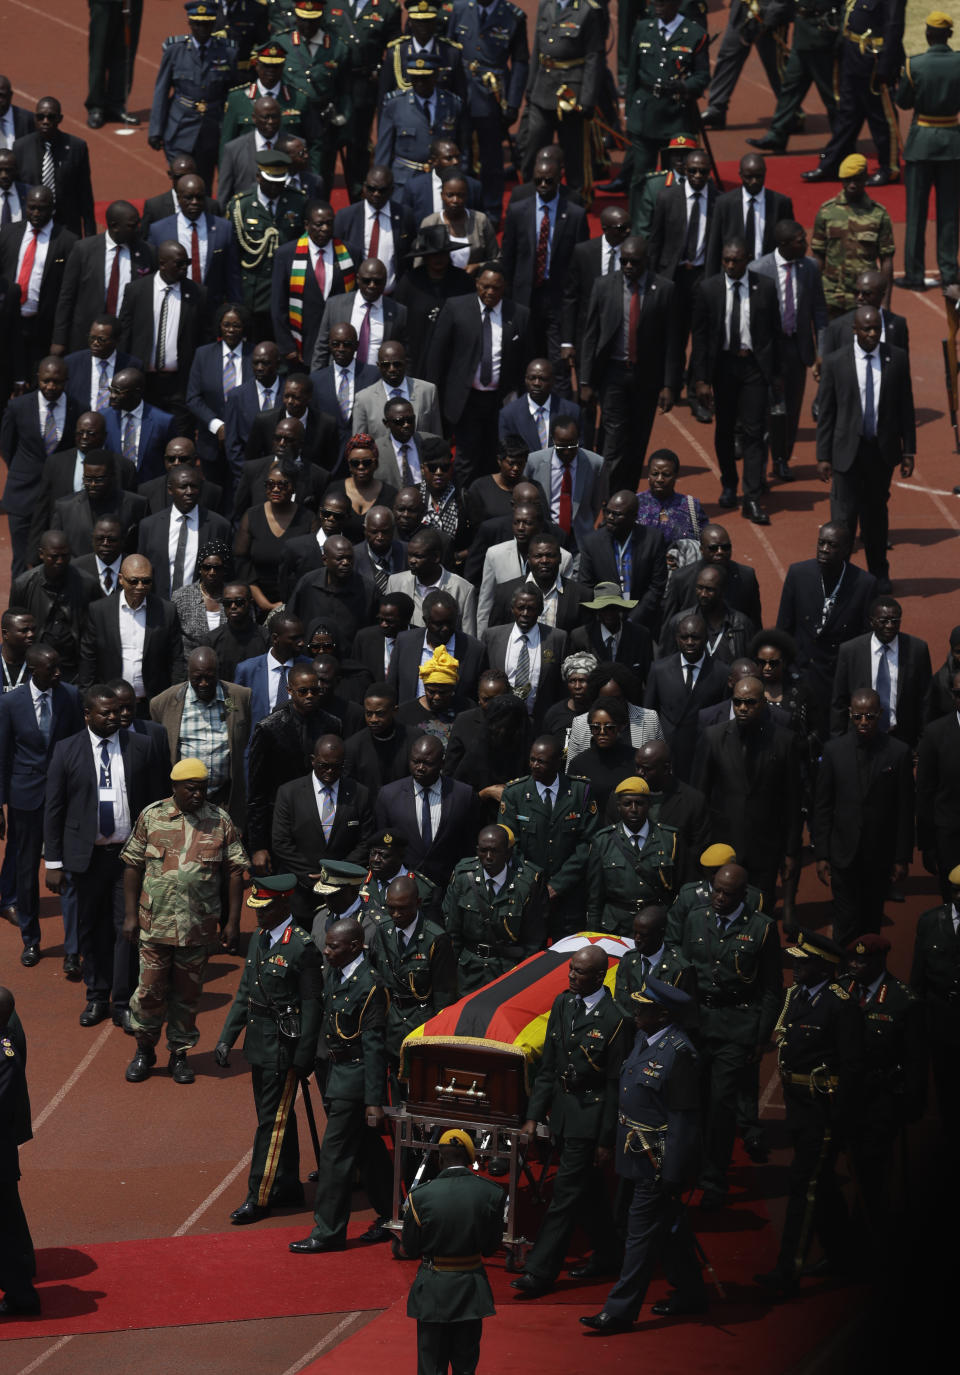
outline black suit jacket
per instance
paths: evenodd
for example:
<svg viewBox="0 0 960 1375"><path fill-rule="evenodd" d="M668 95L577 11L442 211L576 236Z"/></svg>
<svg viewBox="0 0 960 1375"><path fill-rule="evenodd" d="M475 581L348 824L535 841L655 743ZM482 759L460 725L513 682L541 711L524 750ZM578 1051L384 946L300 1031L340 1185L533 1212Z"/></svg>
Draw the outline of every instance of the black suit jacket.
<svg viewBox="0 0 960 1375"><path fill-rule="evenodd" d="M149 368L155 357L156 325L153 308L153 274L130 283L125 293L119 317L119 346L144 359ZM197 349L206 340L204 322L205 302L203 289L190 280L185 280L180 283L180 313L177 337L177 376L180 389L185 392L192 362Z"/></svg>
<svg viewBox="0 0 960 1375"><path fill-rule="evenodd" d="M0 275L0 336L4 341L4 348L0 352L0 396L5 401L10 395L15 381L20 380L15 375L17 368L22 366L23 348L20 309L20 292L15 280L8 276Z"/></svg>
<svg viewBox="0 0 960 1375"><path fill-rule="evenodd" d="M141 217L140 229L141 239L146 240L151 224L176 214L178 207L173 188L146 199ZM208 195L205 199L205 213L209 216L221 216L222 212L219 200Z"/></svg>
<svg viewBox="0 0 960 1375"><path fill-rule="evenodd" d="M821 347L822 357L848 345L853 340L853 325L856 313L854 309L832 320L824 330ZM885 308L881 308L881 313L884 324L885 342L909 352L909 328L906 318Z"/></svg>
<svg viewBox="0 0 960 1375"><path fill-rule="evenodd" d="M146 502L140 495L118 488L101 513L93 511L86 493L81 492L59 498L54 504L49 528L63 530L67 536L72 559L93 553L92 533L94 525L102 514L117 515L125 533L122 549L127 553L132 552L135 541L135 526L146 514Z"/></svg>
<svg viewBox="0 0 960 1375"><path fill-rule="evenodd" d="M602 233L596 236L576 244L566 275L563 294L563 308L561 332L563 342L577 345L578 373L582 363L580 349L592 287L602 274L606 241Z"/></svg>
<svg viewBox="0 0 960 1375"><path fill-rule="evenodd" d="M437 884L446 886L456 862L474 851L477 827L477 805L473 790L467 785L443 776L440 781L441 791L441 812L440 823L429 846L425 845L420 830L415 786L411 777L385 785L376 799L375 816L377 828L395 830L406 837L407 843L404 853L405 864Z"/></svg>
<svg viewBox="0 0 960 1375"><path fill-rule="evenodd" d="M170 603L151 593L146 598L146 631L143 654L142 673L146 697L152 697L186 676L181 633L176 611ZM120 598L111 596L100 600L91 605L82 639L78 683L82 692L95 683L122 677L122 651L119 626Z"/></svg>
<svg viewBox="0 0 960 1375"><path fill-rule="evenodd" d="M729 606L745 615L757 627L763 626L763 622L759 587L755 570L749 566L731 560L726 564L727 580L724 598ZM695 600L694 590L696 578L701 570L708 565L703 559L696 563L675 571L664 600L663 611L664 624L682 608L691 605Z"/></svg>
<svg viewBox="0 0 960 1375"><path fill-rule="evenodd" d="M648 245L650 269L673 280L684 255L687 230L686 205L686 183L664 187L657 197ZM712 181L708 181L705 188L707 197L707 224L703 242L705 255L718 196L717 188Z"/></svg>
<svg viewBox="0 0 960 1375"><path fill-rule="evenodd" d="M426 217L434 212L433 183L433 169L416 173L409 178L402 189L402 205L412 220L415 227L419 226ZM464 172L464 178L467 188L467 208L484 211L481 181Z"/></svg>
<svg viewBox="0 0 960 1375"><path fill-rule="evenodd" d="M637 600L638 604L629 614L629 620L645 625L655 635L659 625L661 604L666 587L667 571L664 540L657 528L637 526L630 534L631 558L631 577L628 598ZM584 540L580 555L579 580L591 588L602 582L620 583L613 538L608 530L602 527Z"/></svg>
<svg viewBox="0 0 960 1375"><path fill-rule="evenodd" d="M106 232L85 239L76 245L67 262L55 317L52 344L69 352L86 350L90 324L94 318L105 313L106 286L105 282ZM152 273L155 267L152 247L135 240L130 246L131 268L131 283Z"/></svg>
<svg viewBox="0 0 960 1375"><path fill-rule="evenodd" d="M451 298L443 307L435 325L424 371L425 377L437 384L444 417L453 425L460 419L470 394L472 381L480 363L482 340L482 309L476 295ZM501 399L509 393L519 391L530 355L529 310L524 306L504 297L501 305L503 326L499 394Z"/></svg>
<svg viewBox="0 0 960 1375"><path fill-rule="evenodd" d="M171 594L168 543L171 518L175 509L171 506L156 514L148 516L139 524L137 552L150 560L153 570L155 595L168 600ZM208 542L217 541L230 545L230 524L225 518L202 507L198 507L198 553Z"/></svg>
<svg viewBox="0 0 960 1375"><path fill-rule="evenodd" d="M342 416L336 391L336 371L332 364L311 374L313 386L313 403L316 408L330 416L338 426L339 444L339 454L342 454L343 446L354 432L352 421L352 411L345 421ZM353 398L354 402L358 393L366 387L375 383L380 377L379 369L371 364L355 365Z"/></svg>
<svg viewBox="0 0 960 1375"><path fill-rule="evenodd" d="M373 683L380 683L388 679L388 671L384 668L386 638L379 624L374 624L365 627L358 631L355 637L352 652L354 659L365 667L371 675ZM391 663L396 650L396 643L391 656Z"/></svg>
<svg viewBox="0 0 960 1375"><path fill-rule="evenodd" d="M146 503L146 515L155 515L168 509L172 504L168 487L168 478L166 473L140 485L137 490ZM201 483L199 506L208 510L219 511L223 493L221 487L204 479ZM222 675L230 680L229 675Z"/></svg>
<svg viewBox="0 0 960 1375"><path fill-rule="evenodd" d="M813 834L817 860L826 859L838 868L851 867L859 853L876 863L892 867L893 863L909 864L913 849L914 788L911 749L906 743L881 733L863 753L859 753L856 736L852 732L826 743L817 773Z"/></svg>
<svg viewBox="0 0 960 1375"><path fill-rule="evenodd" d="M54 220L77 235L95 236L96 228L88 146L84 140L56 129L51 140L55 178L55 201ZM37 131L15 140L13 147L21 179L32 186L41 185L44 142Z"/></svg>
<svg viewBox="0 0 960 1375"><path fill-rule="evenodd" d="M275 872L292 872L297 876L298 886L294 901L304 915L311 916L321 901L313 891L314 879L325 859L335 859L361 865L366 865L370 841L374 832L374 816L370 792L363 785L343 775L339 780L337 803L329 838L325 838L320 819L312 774L280 785L273 806L270 848Z"/></svg>
<svg viewBox="0 0 960 1375"><path fill-rule="evenodd" d="M726 274L721 273L702 279L694 295L692 323L691 371L695 382L705 381L713 385L719 383L719 369L724 356L726 289ZM768 385L781 376L781 338L778 291L771 279L748 269L745 278L749 295L750 333L754 360Z"/></svg>
<svg viewBox="0 0 960 1375"><path fill-rule="evenodd" d="M364 260L364 228L365 202L360 200L337 210L334 222L334 235L346 243L357 266ZM396 276L402 275L411 244L419 223L402 201L394 199L389 202L389 207L396 262ZM311 355L305 353L304 357L308 359Z"/></svg>
<svg viewBox="0 0 960 1375"><path fill-rule="evenodd" d="M62 287L67 262L73 249L78 242L78 237L68 227L60 227L54 222L41 279L36 325L38 357L48 354L53 333L57 304ZM16 283L17 261L27 224L24 220L0 231L0 275ZM15 373L24 366L22 358L13 361ZM29 380L16 375L13 380Z"/></svg>
<svg viewBox="0 0 960 1375"><path fill-rule="evenodd" d="M900 632L897 637L898 673L895 700L896 726L888 733L915 749L923 727L926 702L932 679L932 670L929 649L924 640ZM846 734L849 728L849 703L854 691L871 686L872 673L871 652L872 632L857 637L840 646L834 680L831 710L831 733L835 736Z"/></svg>
<svg viewBox="0 0 960 1375"><path fill-rule="evenodd" d="M593 588L580 581L569 578L561 579L562 587L557 607L556 628L569 633L584 622L587 614L582 609L582 602L593 598ZM497 583L488 621L488 626L512 624L511 603L515 592L527 582L526 578L518 577L503 583Z"/></svg>
<svg viewBox="0 0 960 1375"><path fill-rule="evenodd" d="M523 201L508 205L504 221L501 257L513 300L525 306L530 306L534 296L536 263L539 225L536 205ZM554 221L547 279L542 290L554 308L560 310L565 282L576 245L588 239L589 232L585 210L569 201L565 188L558 190L558 205Z"/></svg>
<svg viewBox="0 0 960 1375"><path fill-rule="evenodd" d="M98 776L89 732L85 728L55 745L48 773L44 822L44 851L46 859L61 861L65 869L74 873L85 873L89 866L98 830ZM145 737L121 728L118 735L124 770L125 789L131 821L135 821L144 807L161 795L155 753Z"/></svg>
<svg viewBox="0 0 960 1375"><path fill-rule="evenodd" d="M690 781L698 735L698 715L700 710L725 698L729 694L727 665L707 656L702 665L691 692L687 690L679 651L654 662L651 667L644 695L644 707L657 711L664 736L671 748L673 775L683 781Z"/></svg>
<svg viewBox="0 0 960 1375"><path fill-rule="evenodd" d="M310 406L305 414L305 436L301 457L305 463L321 467L330 472L337 466L340 453L339 428L331 416L322 410ZM254 417L245 446L244 459L248 462L273 454L274 434L277 424L287 416L285 408L281 405L261 412Z"/></svg>
<svg viewBox="0 0 960 1375"><path fill-rule="evenodd" d="M742 193L743 186L718 195L709 231L705 257L706 275L711 276L721 271L721 256L723 244L734 238L743 238L745 233ZM766 187L761 193L764 203L764 226L760 254L754 254L754 244L747 244L748 258L753 258L773 251L776 246L774 231L777 221L794 219L792 198Z"/></svg>
<svg viewBox="0 0 960 1375"><path fill-rule="evenodd" d="M358 574L375 587L375 578L368 542L364 540L354 544L355 568ZM394 538L386 561L390 575L405 571L407 566L406 557L407 543L400 538Z"/></svg>
<svg viewBox="0 0 960 1375"><path fill-rule="evenodd" d="M673 302L674 283L663 276L651 277L648 273L642 300L636 338L636 384L638 390L657 393L665 385L678 393L682 384L681 363L682 341ZM605 370L620 339L623 326L623 274L617 271L594 281L588 304L580 356L581 382L593 388L602 385Z"/></svg>
<svg viewBox="0 0 960 1375"><path fill-rule="evenodd" d="M51 691L51 727L49 739L45 739L39 728L29 685L25 683L0 697L0 807L8 805L23 811L40 809L43 805L52 752L59 741L73 735L84 726L78 690L72 685L60 682Z"/></svg>
<svg viewBox="0 0 960 1375"><path fill-rule="evenodd" d="M798 855L802 830L800 763L796 734L766 716L760 720L749 766L744 757L740 731L735 721L709 726L703 734L697 750L693 783L705 795L710 812L711 842L730 844L736 850L738 861L750 871L775 869L782 857Z"/></svg>
<svg viewBox="0 0 960 1375"><path fill-rule="evenodd" d="M226 402L224 397L222 352L221 343L217 341L199 347L193 357L187 382L186 403L197 424L196 448L205 465L218 465L218 476L221 458L226 459L225 446L221 448L219 441L209 427L214 419L226 422ZM245 342L242 346L242 360L237 381L240 386L254 378L251 363L252 344Z"/></svg>
<svg viewBox="0 0 960 1375"><path fill-rule="evenodd" d="M7 478L2 500L6 511L21 515L31 514L42 489L42 481L47 458L41 426L37 393L32 391L8 401L0 423L0 452L7 466ZM67 396L62 439L73 439L79 411L75 403Z"/></svg>
<svg viewBox="0 0 960 1375"><path fill-rule="evenodd" d="M540 671L531 717L535 727L540 728L546 712L557 702L567 695L561 672L562 661L565 656L567 636L564 631L540 625ZM490 626L483 632L482 641L490 668L505 670L507 644L513 627L512 621L510 625Z"/></svg>
<svg viewBox="0 0 960 1375"><path fill-rule="evenodd" d="M92 386L93 374L93 355L85 345L79 349L66 355L63 360L67 368L67 393L77 404L81 413L91 409ZM115 350L114 357L114 372L129 367L143 370L143 360L136 356Z"/></svg>
<svg viewBox="0 0 960 1375"><path fill-rule="evenodd" d="M798 653L795 667L803 677L820 710L822 728L826 727L830 699L840 645L865 632L869 607L878 592L875 576L851 564L847 564L832 608L823 628L819 630L824 602L820 570L815 558L789 565L783 586L776 625L795 639Z"/></svg>
<svg viewBox="0 0 960 1375"><path fill-rule="evenodd" d="M536 423L530 412L527 393L524 393L502 406L498 420L498 435L501 442L514 438L524 442L532 454L543 448ZM549 444L553 423L563 416L580 421L581 409L577 403L565 399L552 392L547 403L547 431Z"/></svg>
<svg viewBox="0 0 960 1375"><path fill-rule="evenodd" d="M862 411L853 343L824 356L818 397L819 411L816 454L818 462L829 462L837 472L848 472L855 462L861 441ZM879 345L881 377L879 401L876 407L877 442L880 460L891 467L900 462L904 454L916 454L916 433L913 394L908 354L895 346L883 344Z"/></svg>
<svg viewBox="0 0 960 1375"><path fill-rule="evenodd" d="M422 683L419 672L425 640L425 629L414 627L398 635L391 659L387 680L397 693L399 703L414 701L420 694ZM452 653L459 663L458 693L470 697L475 697L477 681L481 673L487 666L487 655L480 640L459 629L455 631ZM359 656L360 640L359 634L353 652ZM376 655L376 643L374 639L370 659ZM382 647L380 662L382 675Z"/></svg>
<svg viewBox="0 0 960 1375"><path fill-rule="evenodd" d="M248 838L251 851L269 848L273 805L280 786L309 774L311 757L316 740L323 734L341 734L336 719L324 710L309 718L299 718L288 702L270 713L254 725L250 740L248 756Z"/></svg>
<svg viewBox="0 0 960 1375"><path fill-rule="evenodd" d="M329 333L333 326L340 323L351 323L351 316L355 302L354 293L328 297L315 338L314 353L304 357L304 366L313 372L329 366L331 357L328 345ZM394 340L407 345L407 308L385 295L381 300L383 307L383 342ZM366 362L373 365L376 360L371 356Z"/></svg>
<svg viewBox="0 0 960 1375"><path fill-rule="evenodd" d="M617 650L613 661L628 666L645 685L654 657L653 641L650 631L643 625L626 619L622 622ZM609 662L599 620L592 614L589 623L573 630L568 643L568 653L585 652L594 654L600 662Z"/></svg>
<svg viewBox="0 0 960 1375"><path fill-rule="evenodd" d="M917 845L923 851L934 849L938 832L948 834L953 841L960 831L960 727L955 710L951 709L950 713L929 725L921 736L917 753L916 795L917 801Z"/></svg>

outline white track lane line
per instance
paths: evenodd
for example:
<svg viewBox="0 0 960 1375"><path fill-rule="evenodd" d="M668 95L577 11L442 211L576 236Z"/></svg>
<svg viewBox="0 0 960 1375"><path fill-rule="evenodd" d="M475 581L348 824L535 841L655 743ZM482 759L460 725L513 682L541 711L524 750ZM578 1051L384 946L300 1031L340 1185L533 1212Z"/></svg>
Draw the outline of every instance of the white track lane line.
<svg viewBox="0 0 960 1375"><path fill-rule="evenodd" d="M61 1338L19 1371L16 1375L31 1375L53 1355L74 1339L72 1335L68 1335Z"/></svg>
<svg viewBox="0 0 960 1375"><path fill-rule="evenodd" d="M252 1148L237 1163L219 1184L202 1202L173 1234L176 1238L186 1234L189 1230L210 1206L230 1187L240 1174L247 1170L252 1160Z"/></svg>
<svg viewBox="0 0 960 1375"><path fill-rule="evenodd" d="M309 1364L338 1342L356 1322L361 1315L361 1310L348 1313L326 1336L285 1371L282 1375L296 1375Z"/></svg>
<svg viewBox="0 0 960 1375"><path fill-rule="evenodd" d="M105 1044L114 1029L112 1023L108 1023L102 1030L94 1043L69 1077L46 1106L31 1123L35 1134L63 1100L82 1075Z"/></svg>

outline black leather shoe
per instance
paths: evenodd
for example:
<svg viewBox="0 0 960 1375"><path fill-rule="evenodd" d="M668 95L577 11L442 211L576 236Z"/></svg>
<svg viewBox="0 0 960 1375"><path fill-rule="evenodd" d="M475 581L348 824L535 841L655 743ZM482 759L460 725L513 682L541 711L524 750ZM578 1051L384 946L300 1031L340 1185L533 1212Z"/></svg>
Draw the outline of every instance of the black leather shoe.
<svg viewBox="0 0 960 1375"><path fill-rule="evenodd" d="M128 1065L125 1075L127 1082L137 1083L145 1081L149 1076L151 1069L156 1065L156 1054L151 1046L138 1046L137 1053Z"/></svg>
<svg viewBox="0 0 960 1375"><path fill-rule="evenodd" d="M98 129L102 127L106 121L105 115L103 110L98 108L91 108L87 114L87 126L93 129Z"/></svg>
<svg viewBox="0 0 960 1375"><path fill-rule="evenodd" d="M707 1301L705 1295L696 1298L686 1297L677 1290L666 1298L659 1301L652 1305L652 1312L658 1316L676 1316L697 1314L705 1312L707 1308Z"/></svg>
<svg viewBox="0 0 960 1375"><path fill-rule="evenodd" d="M0 1302L0 1317L8 1317L15 1318L23 1316L32 1316L39 1315L41 1311L41 1305L39 1297L35 1299L22 1302L7 1297Z"/></svg>
<svg viewBox="0 0 960 1375"><path fill-rule="evenodd" d="M493 1177L499 1177L506 1176L509 1172L510 1167L509 1158L495 1154L489 1161L486 1168L487 1174Z"/></svg>
<svg viewBox="0 0 960 1375"><path fill-rule="evenodd" d="M724 509L734 509L739 505L739 500L735 489L727 487L723 487L718 502L719 506Z"/></svg>
<svg viewBox="0 0 960 1375"><path fill-rule="evenodd" d="M365 1244L374 1244L388 1242L392 1235L385 1225L385 1220L381 1218L376 1218L358 1240Z"/></svg>
<svg viewBox="0 0 960 1375"><path fill-rule="evenodd" d="M604 1333L615 1333L633 1330L633 1323L612 1317L606 1311L602 1311L597 1314L579 1317L579 1322L592 1330Z"/></svg>
<svg viewBox="0 0 960 1375"><path fill-rule="evenodd" d="M838 177L836 169L829 169L822 166L801 173L801 179L806 182L810 182L814 183L818 182L837 181Z"/></svg>
<svg viewBox="0 0 960 1375"><path fill-rule="evenodd" d="M787 145L768 135L760 138L750 138L746 139L747 144L761 151L778 154L785 153Z"/></svg>
<svg viewBox="0 0 960 1375"><path fill-rule="evenodd" d="M268 1216L272 1210L268 1207L260 1206L252 1200L247 1200L239 1207L231 1212L230 1220L233 1225L248 1225L259 1221Z"/></svg>
<svg viewBox="0 0 960 1375"><path fill-rule="evenodd" d="M86 1027L92 1027L107 1019L110 1014L110 1008L108 1002L88 1001L84 1010L79 1016L79 1025Z"/></svg>
<svg viewBox="0 0 960 1375"><path fill-rule="evenodd" d="M317 1183L319 1176L319 1171L315 1169L310 1171L308 1175L308 1181L312 1183Z"/></svg>
<svg viewBox="0 0 960 1375"><path fill-rule="evenodd" d="M114 1007L112 1013L112 1018L113 1024L124 1031L127 1035L134 1035L129 1008L127 1007L120 1008Z"/></svg>
<svg viewBox="0 0 960 1375"><path fill-rule="evenodd" d="M792 119L789 129L790 134L801 133L805 130L806 112L800 109Z"/></svg>
<svg viewBox="0 0 960 1375"><path fill-rule="evenodd" d="M569 1268L566 1273L570 1278L580 1280L604 1279L618 1276L620 1271L620 1263L616 1261L605 1262L592 1256L587 1262L580 1266Z"/></svg>
<svg viewBox="0 0 960 1375"><path fill-rule="evenodd" d="M136 127L140 125L141 121L138 116L122 109L109 111L109 118L113 121L117 122L129 127Z"/></svg>
<svg viewBox="0 0 960 1375"><path fill-rule="evenodd" d="M897 184L900 180L900 173L892 171L886 168L878 168L871 176L867 178L866 186L882 186L890 184Z"/></svg>
<svg viewBox="0 0 960 1375"><path fill-rule="evenodd" d="M746 519L752 523L759 525L770 525L770 519L757 500L749 499L745 499L743 503L743 514Z"/></svg>
<svg viewBox="0 0 960 1375"><path fill-rule="evenodd" d="M0 909L0 918L14 926L19 926L19 916L17 907L14 905L9 905Z"/></svg>
<svg viewBox="0 0 960 1375"><path fill-rule="evenodd" d="M793 1296L797 1290L797 1285L796 1281L783 1275L780 1271L775 1269L769 1272L754 1274L754 1281L771 1299L780 1300L787 1299Z"/></svg>
<svg viewBox="0 0 960 1375"><path fill-rule="evenodd" d="M539 1279L535 1275L525 1273L511 1281L511 1287L531 1298L542 1296L552 1291L554 1287L552 1283Z"/></svg>
<svg viewBox="0 0 960 1375"><path fill-rule="evenodd" d="M743 1143L745 1151L750 1159L755 1163L766 1163L769 1158L769 1150L764 1140L759 1137L745 1139Z"/></svg>
<svg viewBox="0 0 960 1375"><path fill-rule="evenodd" d="M194 1072L187 1062L186 1051L172 1052L168 1062L168 1073L173 1079L175 1083L184 1085L191 1084L195 1081Z"/></svg>
<svg viewBox="0 0 960 1375"><path fill-rule="evenodd" d="M726 111L708 107L701 117L701 125L709 129L716 129L720 130L726 128Z"/></svg>
<svg viewBox="0 0 960 1375"><path fill-rule="evenodd" d="M774 474L780 482L788 483L793 480L793 476L789 468L788 462L781 460L774 461Z"/></svg>
<svg viewBox="0 0 960 1375"><path fill-rule="evenodd" d="M38 944L33 944L25 947L21 953L20 961L23 966L28 968L36 966L39 963L41 956L40 948Z"/></svg>
<svg viewBox="0 0 960 1375"><path fill-rule="evenodd" d="M80 957L76 954L66 954L63 960L63 972L67 979L72 982L80 981L81 975Z"/></svg>
<svg viewBox="0 0 960 1375"><path fill-rule="evenodd" d="M301 1254L316 1254L330 1252L338 1252L346 1249L345 1243L325 1242L313 1236L289 1243L288 1248L291 1252Z"/></svg>
<svg viewBox="0 0 960 1375"><path fill-rule="evenodd" d="M694 418L701 424L712 424L714 419L714 415L712 410L701 402L695 398L691 400L691 412Z"/></svg>

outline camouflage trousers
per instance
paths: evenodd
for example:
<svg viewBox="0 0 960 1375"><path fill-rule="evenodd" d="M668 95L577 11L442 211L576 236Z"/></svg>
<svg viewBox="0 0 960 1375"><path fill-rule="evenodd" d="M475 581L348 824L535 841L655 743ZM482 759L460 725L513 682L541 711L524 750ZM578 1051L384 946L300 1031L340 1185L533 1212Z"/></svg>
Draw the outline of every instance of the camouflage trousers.
<svg viewBox="0 0 960 1375"><path fill-rule="evenodd" d="M196 1014L201 995L208 953L207 946L183 947L153 942L141 936L139 947L139 986L130 1001L131 1027L138 1039L157 1045L165 1015L167 1023L167 1046L170 1051L194 1047L200 1037L196 1025Z"/></svg>

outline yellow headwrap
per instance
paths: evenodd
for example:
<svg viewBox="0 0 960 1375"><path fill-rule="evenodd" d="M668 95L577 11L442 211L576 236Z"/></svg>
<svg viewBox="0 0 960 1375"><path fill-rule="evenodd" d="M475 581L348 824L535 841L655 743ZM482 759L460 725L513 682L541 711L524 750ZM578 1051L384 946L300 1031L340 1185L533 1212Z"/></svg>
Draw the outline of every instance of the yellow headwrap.
<svg viewBox="0 0 960 1375"><path fill-rule="evenodd" d="M432 658L420 667L419 674L424 683L448 683L457 684L459 675L459 661L448 653L445 647L441 645L435 648Z"/></svg>

